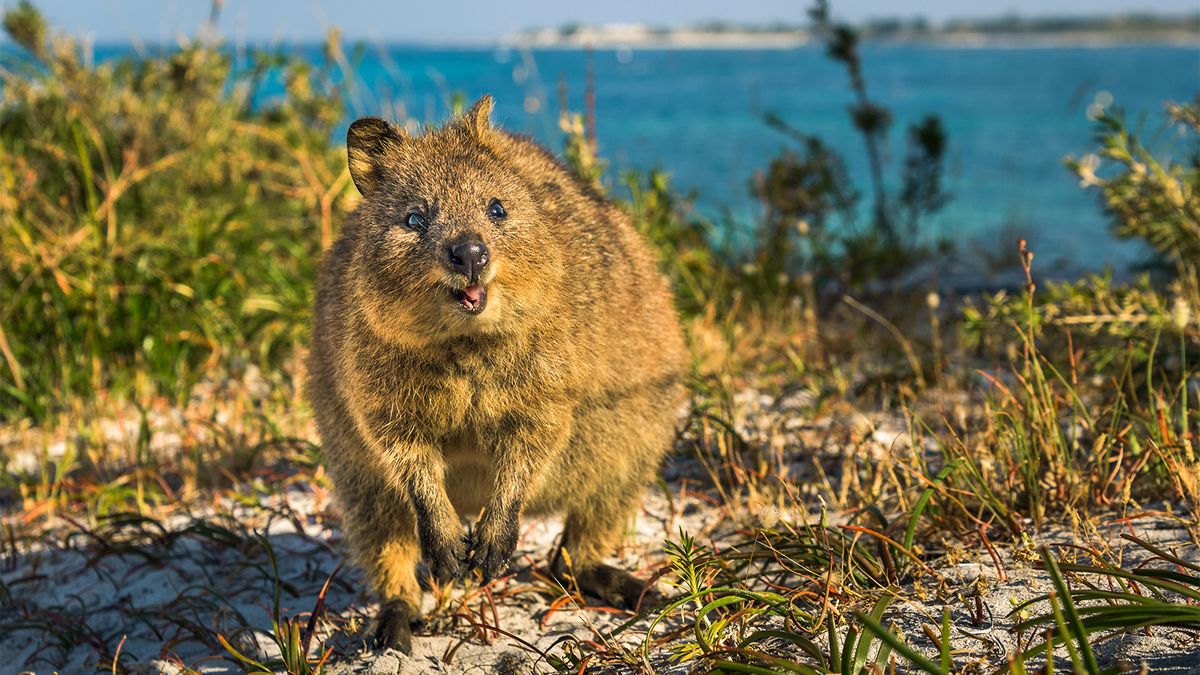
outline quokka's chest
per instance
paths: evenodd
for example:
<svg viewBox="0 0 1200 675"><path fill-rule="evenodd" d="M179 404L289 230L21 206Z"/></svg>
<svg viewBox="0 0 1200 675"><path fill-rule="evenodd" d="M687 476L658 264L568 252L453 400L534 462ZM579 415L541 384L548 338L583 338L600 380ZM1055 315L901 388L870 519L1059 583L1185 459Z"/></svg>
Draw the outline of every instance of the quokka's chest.
<svg viewBox="0 0 1200 675"><path fill-rule="evenodd" d="M418 362L403 359L387 360L379 359L357 369L369 371L357 378L362 397L371 399L380 414L376 419L394 429L415 429L428 438L460 437L465 433L486 436L499 429L515 414L526 415L537 410L541 401L560 400L567 384L536 355L500 360L471 355L448 361Z"/></svg>

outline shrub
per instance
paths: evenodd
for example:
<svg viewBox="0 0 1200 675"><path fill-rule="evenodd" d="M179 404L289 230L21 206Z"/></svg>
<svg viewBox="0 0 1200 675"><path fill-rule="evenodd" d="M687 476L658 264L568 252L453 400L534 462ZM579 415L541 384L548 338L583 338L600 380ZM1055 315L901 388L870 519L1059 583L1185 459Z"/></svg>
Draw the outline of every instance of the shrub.
<svg viewBox="0 0 1200 675"><path fill-rule="evenodd" d="M870 171L871 215L865 224L858 221L855 208L861 196L847 175L841 156L818 138L794 129L777 114L768 114L765 121L798 143L800 151L784 150L753 183L753 190L767 214L760 227L754 256L766 279L808 279L820 289L838 292L863 290L881 281L890 282L910 277L939 249L921 237L921 220L939 211L950 198L943 190L941 178L947 138L939 117L931 114L908 128L906 156L900 171L898 198L890 196L885 176L884 149L893 119L890 109L870 97L863 71L857 30L832 21L827 2L818 1L810 11L816 35L825 42L829 57L845 65L855 100L847 110L850 121L862 137Z"/></svg>
<svg viewBox="0 0 1200 675"><path fill-rule="evenodd" d="M122 58L93 65L73 40L47 32L37 11L24 1L4 16L5 30L23 50L5 54L0 78L0 250L0 296L5 297L0 323L0 418L47 418L67 397L90 397L110 388L186 398L191 385L204 375L250 363L274 365L302 338L310 305L311 283L322 244L329 244L348 182L343 158L329 139L345 113L339 97L308 64L266 54L253 54L250 68L238 71L220 46L197 41L149 58ZM281 71L286 94L274 100L256 100L267 75Z"/></svg>

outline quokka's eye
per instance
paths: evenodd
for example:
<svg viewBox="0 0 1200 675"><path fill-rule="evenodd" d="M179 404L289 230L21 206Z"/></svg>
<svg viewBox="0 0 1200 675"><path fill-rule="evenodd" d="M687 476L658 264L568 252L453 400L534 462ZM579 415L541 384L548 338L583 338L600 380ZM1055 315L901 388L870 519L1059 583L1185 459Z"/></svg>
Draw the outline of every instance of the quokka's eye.
<svg viewBox="0 0 1200 675"><path fill-rule="evenodd" d="M500 220L506 218L506 210L500 201L496 199L492 199L488 206L487 213L488 217L495 220Z"/></svg>
<svg viewBox="0 0 1200 675"><path fill-rule="evenodd" d="M423 230L426 226L425 219L418 212L410 212L405 219L405 224L409 229L418 230Z"/></svg>

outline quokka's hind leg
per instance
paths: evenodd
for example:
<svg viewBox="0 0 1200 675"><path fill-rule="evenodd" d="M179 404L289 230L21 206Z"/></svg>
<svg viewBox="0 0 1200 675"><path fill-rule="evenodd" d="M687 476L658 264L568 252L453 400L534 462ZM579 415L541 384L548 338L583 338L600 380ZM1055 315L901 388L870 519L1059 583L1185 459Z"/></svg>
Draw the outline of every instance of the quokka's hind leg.
<svg viewBox="0 0 1200 675"><path fill-rule="evenodd" d="M645 489L656 474L662 457L670 447L674 432L675 409L668 403L680 399L679 385L667 383L661 387L649 388L612 406L585 411L576 418L571 446L572 459L567 471L579 477L569 484L589 486L587 493L578 496L564 495L566 518L562 547L570 556L571 570L582 591L626 610L656 604L662 599L646 582L623 570L603 562L604 558L615 553L627 528L640 508ZM554 572L564 571L561 556L555 556Z"/></svg>
<svg viewBox="0 0 1200 675"><path fill-rule="evenodd" d="M610 605L624 609L636 610L641 606L651 606L661 601L661 596L651 588L649 582L638 578L629 572L604 562L603 558L615 552L625 531L639 507L642 485L631 482L627 487L590 498L567 513L561 548L554 557L551 567L555 574L571 572L583 593L597 597ZM567 556L571 566L567 570ZM564 549L569 556L561 555Z"/></svg>
<svg viewBox="0 0 1200 675"><path fill-rule="evenodd" d="M412 623L420 617L421 591L416 574L417 563L420 558L420 548L411 507L399 492L385 482L358 474L352 485L337 484L343 511L345 534L355 561L362 567L373 590L380 596L382 604L373 629L373 641L377 647L398 649L406 653L411 653Z"/></svg>

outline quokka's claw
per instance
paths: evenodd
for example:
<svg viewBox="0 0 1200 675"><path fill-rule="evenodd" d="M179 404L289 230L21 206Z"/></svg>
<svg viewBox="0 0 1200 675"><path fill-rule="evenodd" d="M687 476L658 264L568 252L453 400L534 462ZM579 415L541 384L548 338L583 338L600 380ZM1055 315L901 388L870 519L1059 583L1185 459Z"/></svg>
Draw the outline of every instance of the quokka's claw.
<svg viewBox="0 0 1200 675"><path fill-rule="evenodd" d="M461 540L456 540L453 544L437 547L431 546L423 547L423 559L432 577L440 583L444 583L460 579L467 569L462 562L466 551L466 547Z"/></svg>
<svg viewBox="0 0 1200 675"><path fill-rule="evenodd" d="M479 568L484 584L504 573L508 568L516 548L518 528L516 517L511 517L497 526L493 521L481 521L471 534L471 543L468 558L468 569Z"/></svg>

